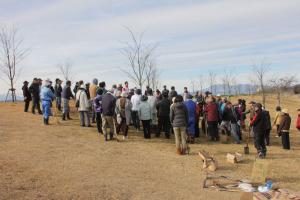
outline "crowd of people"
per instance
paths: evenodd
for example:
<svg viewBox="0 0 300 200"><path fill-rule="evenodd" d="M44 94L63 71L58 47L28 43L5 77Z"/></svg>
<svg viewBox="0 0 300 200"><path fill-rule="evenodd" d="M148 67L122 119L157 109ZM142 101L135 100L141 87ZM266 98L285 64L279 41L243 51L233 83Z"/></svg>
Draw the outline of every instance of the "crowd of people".
<svg viewBox="0 0 300 200"><path fill-rule="evenodd" d="M209 136L211 141L220 141L220 136L233 137L235 144L240 144L243 136L242 131L246 131L246 125L245 120L249 117L249 135L254 136L254 145L257 150L259 158L265 158L267 150L266 146L270 145L270 132L272 128L270 113L264 108L262 104L254 102L247 104L245 100L240 99L235 103L231 102L225 97L218 95L214 96L208 91L203 94L200 91L195 94L191 94L185 86L183 95L178 94L173 85L169 91L165 85L162 90L153 90L147 86L144 92L138 88L129 88L128 82L118 85L114 85L108 90L105 82L99 82L96 78L92 80L91 84L80 81L76 83L72 92L71 85L71 81L67 81L63 87L63 80L55 79L54 87L49 79L45 80L34 78L30 86L26 80L22 88L25 102L24 111L28 112L30 102L32 101L31 111L34 115L37 108L39 114L42 114L45 126L49 124L49 117L52 116L51 109L53 103L55 100L55 112L62 112L62 121L71 120L70 113L70 100L74 99L77 110L79 114L80 124L83 127L93 127L92 124L95 123L99 134L103 134L106 141L115 139L119 141L118 135L122 132L124 140L128 139L128 134L129 126L132 125L137 132L141 132L141 123L145 139L150 139L152 134L159 138L162 132L163 132L166 139L170 139L170 135L174 133L177 154L181 155L186 154L188 147L187 143L194 143L196 138L200 136L200 133ZM291 118L288 113L288 110L277 107L273 126L276 126L277 136L282 138L282 144L284 149L290 149L289 133L291 122ZM300 129L300 120L298 120L299 125L298 129ZM41 110L40 103L43 105Z"/></svg>

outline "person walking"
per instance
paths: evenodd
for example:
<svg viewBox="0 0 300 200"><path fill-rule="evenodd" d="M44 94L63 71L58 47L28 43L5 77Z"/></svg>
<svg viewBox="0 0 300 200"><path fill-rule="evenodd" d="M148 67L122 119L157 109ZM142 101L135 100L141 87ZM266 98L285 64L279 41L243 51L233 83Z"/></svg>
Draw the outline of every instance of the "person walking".
<svg viewBox="0 0 300 200"><path fill-rule="evenodd" d="M94 102L93 104L95 97L96 99L97 94L98 84L98 80L99 79L95 78L92 80L92 84L90 84L89 88L89 92L91 101L92 109L92 123L93 123L97 122L95 121L96 117L96 109L94 107Z"/></svg>
<svg viewBox="0 0 300 200"><path fill-rule="evenodd" d="M29 91L28 84L29 84L28 81L24 81L23 83L22 92L23 90L24 101L25 103L24 108L24 112L28 112L29 105L31 100L32 100L31 95Z"/></svg>
<svg viewBox="0 0 300 200"><path fill-rule="evenodd" d="M131 120L131 114L132 104L130 100L128 99L128 95L126 92L122 92L121 97L116 102L116 107L115 111L117 115L117 121L118 123L117 128L117 132L118 134L121 130L123 132L124 136L123 135L123 140L128 139L128 133L129 127Z"/></svg>
<svg viewBox="0 0 300 200"><path fill-rule="evenodd" d="M152 114L152 110L151 105L147 102L148 98L146 95L143 95L141 98L141 102L139 106L138 111L139 118L142 122L143 127L144 137L146 139L150 139L151 137L150 129L150 125Z"/></svg>
<svg viewBox="0 0 300 200"><path fill-rule="evenodd" d="M132 107L132 119L134 128L138 131L137 132L140 130L140 121L138 113L139 106L141 101L141 91L140 89L136 89L135 94L131 97Z"/></svg>
<svg viewBox="0 0 300 200"><path fill-rule="evenodd" d="M189 119L187 128L188 138L188 143L189 141L192 145L193 144L195 140L195 135L196 119L196 104L192 99L192 95L188 94L186 97L186 101L184 103L188 111L188 113Z"/></svg>
<svg viewBox="0 0 300 200"><path fill-rule="evenodd" d="M189 117L188 110L183 102L183 97L179 95L175 97L174 103L171 107L170 114L170 120L173 127L175 138L176 147L176 151L178 155L184 155L187 149L186 138L187 138L186 131L189 121Z"/></svg>
<svg viewBox="0 0 300 200"><path fill-rule="evenodd" d="M111 91L107 91L107 93L102 96L102 130L104 135L105 141L108 141L107 127L108 128L109 126L110 130L110 136L109 140L113 140L115 136L115 138L118 142L117 132L116 134L115 116L116 99L115 98L113 95L113 89L109 90Z"/></svg>
<svg viewBox="0 0 300 200"><path fill-rule="evenodd" d="M281 117L280 126L279 124L278 132L277 132L279 136L281 136L282 140L282 144L284 150L285 149L289 150L290 148L290 143L289 134L291 122L291 118L288 112L288 109L283 109L282 112L283 113Z"/></svg>
<svg viewBox="0 0 300 200"><path fill-rule="evenodd" d="M74 99L75 99L74 95L72 94L71 87L71 81L67 81L65 86L64 87L62 91L62 106L63 104L62 111L63 112L62 119L63 121L67 119L66 118L69 120L71 120L70 113L70 109L69 102L71 98Z"/></svg>
<svg viewBox="0 0 300 200"><path fill-rule="evenodd" d="M30 87L29 88L30 94L31 92L32 102L32 113L35 114L35 108L37 108L39 114L43 114L42 113L40 106L40 80L36 78L34 78L32 83ZM50 81L49 83L49 88L50 86Z"/></svg>
<svg viewBox="0 0 300 200"><path fill-rule="evenodd" d="M254 137L254 143L255 147L257 150L258 154L258 158L265 158L266 156L267 149L265 143L266 124L266 116L262 109L262 105L260 103L256 103L254 107L255 111L255 114L253 118L250 123L250 127L251 125L253 127Z"/></svg>
<svg viewBox="0 0 300 200"><path fill-rule="evenodd" d="M90 103L87 97L85 86L81 80L81 84L82 83L78 89L77 93L76 94L76 105L79 112L80 124L83 127L91 127L90 122L89 114L88 114L90 107Z"/></svg>
<svg viewBox="0 0 300 200"><path fill-rule="evenodd" d="M61 80L57 78L55 81L54 92L56 100L56 108L60 111L62 111L62 85L61 87L62 82Z"/></svg>
<svg viewBox="0 0 300 200"><path fill-rule="evenodd" d="M170 113L170 109L171 103L168 98L168 92L164 91L162 94L163 99L162 100L158 102L156 107L158 112L158 129L156 135L156 137L160 137L161 131L162 130L164 130L165 134L165 136L168 140L170 137L170 129L171 127L169 115Z"/></svg>
<svg viewBox="0 0 300 200"><path fill-rule="evenodd" d="M205 106L206 117L207 123L207 127L208 135L210 135L211 139L211 141L219 141L218 125L219 119L218 106L215 102L213 97L211 96L209 96L207 100L207 104Z"/></svg>
<svg viewBox="0 0 300 200"><path fill-rule="evenodd" d="M49 117L52 116L51 111L51 104L55 97L54 93L52 91L50 88L51 84L49 79L47 79L44 84L44 85L41 90L41 97L42 103L43 117L44 123L45 125L49 125Z"/></svg>

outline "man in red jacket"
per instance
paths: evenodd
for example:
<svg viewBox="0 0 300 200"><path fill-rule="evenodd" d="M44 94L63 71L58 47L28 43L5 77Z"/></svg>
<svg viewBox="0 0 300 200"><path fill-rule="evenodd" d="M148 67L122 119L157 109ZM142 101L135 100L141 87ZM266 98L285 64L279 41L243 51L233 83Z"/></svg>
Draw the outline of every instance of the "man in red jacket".
<svg viewBox="0 0 300 200"><path fill-rule="evenodd" d="M257 149L259 159L260 158L265 158L267 149L266 148L265 140L266 126L266 115L262 109L262 105L260 103L256 103L254 107L255 111L255 114L253 118L250 123L250 127L251 125L253 127L254 137L254 144L256 149Z"/></svg>
<svg viewBox="0 0 300 200"><path fill-rule="evenodd" d="M207 103L205 107L206 116L207 120L208 127L207 129L212 141L218 141L219 139L218 127L219 117L218 105L217 104L212 96L210 96L207 101Z"/></svg>

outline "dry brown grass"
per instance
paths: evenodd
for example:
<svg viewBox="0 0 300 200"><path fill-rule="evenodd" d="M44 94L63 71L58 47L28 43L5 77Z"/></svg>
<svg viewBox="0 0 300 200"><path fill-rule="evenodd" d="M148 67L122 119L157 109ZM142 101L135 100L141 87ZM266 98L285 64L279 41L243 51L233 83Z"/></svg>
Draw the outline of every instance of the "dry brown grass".
<svg viewBox="0 0 300 200"><path fill-rule="evenodd" d="M130 132L130 140L123 142L104 142L103 137L99 137L95 128L81 128L77 119L57 124L51 119L49 128L44 126L40 116L22 112L23 104L1 104L0 106L0 199L229 199L239 199L240 193L219 192L201 189L205 174L201 169L201 163L196 153L201 149L207 150L215 155L219 162L220 168L215 174L228 175L237 178L250 178L255 156L255 148L251 145L250 150L251 154L245 157L245 162L237 165L226 163L225 158L227 152L243 152L243 145L208 143L204 137L199 138L198 144L191 145L191 156L176 156L174 140L158 139L144 140L141 134ZM294 129L291 134L292 150L286 152L281 148L279 139L274 137L272 132L272 145L268 150L268 157L266 161L271 166L269 175L279 186L296 190L300 188L300 148L299 133ZM290 95L283 103L291 112L293 120L297 114L293 111L299 106L299 98ZM274 97L268 99L268 107L274 111Z"/></svg>

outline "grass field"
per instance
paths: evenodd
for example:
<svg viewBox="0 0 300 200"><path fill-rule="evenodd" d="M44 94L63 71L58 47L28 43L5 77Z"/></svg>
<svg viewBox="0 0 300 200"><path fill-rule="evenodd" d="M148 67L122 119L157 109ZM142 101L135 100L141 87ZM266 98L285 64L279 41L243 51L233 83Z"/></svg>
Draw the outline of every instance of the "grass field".
<svg viewBox="0 0 300 200"><path fill-rule="evenodd" d="M211 152L219 162L219 169L214 173L220 175L226 175L236 178L242 179L246 178L250 179L256 154L252 142L250 148L250 155L245 156L245 162L234 165L226 162L226 152L238 152L242 153L244 144L232 144L210 143L203 135L198 139L196 144L191 145L191 156L176 156L174 138L167 140L162 137L158 139L144 140L142 134L130 131L129 140L120 142L104 142L103 137L97 134L95 126L91 128L80 128L77 114L73 111L72 116L75 120L56 123L55 119L50 120L51 126L43 126L41 116L23 112L23 104L0 103L0 199L229 199L239 199L242 193L219 192L211 190L203 190L202 184L206 174L201 169L201 162L197 152L202 149ZM286 151L281 148L280 138L274 138L276 133L272 132L271 142L265 162L269 164L268 175L278 187L300 190L300 133L295 128L296 109L300 106L300 97L290 95L283 98L283 106L289 109L293 119L291 137L291 151ZM267 101L267 106L272 116L276 103L274 96L268 96ZM248 100L256 100L260 97L244 96ZM230 99L234 102L237 97Z"/></svg>

